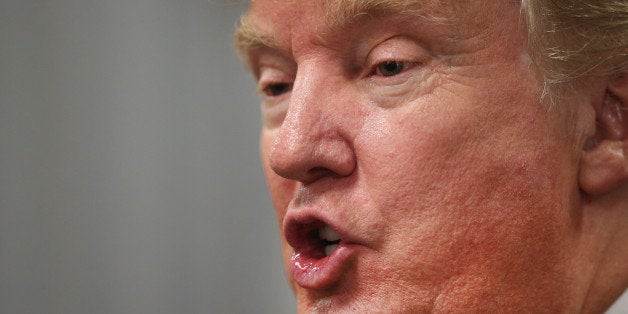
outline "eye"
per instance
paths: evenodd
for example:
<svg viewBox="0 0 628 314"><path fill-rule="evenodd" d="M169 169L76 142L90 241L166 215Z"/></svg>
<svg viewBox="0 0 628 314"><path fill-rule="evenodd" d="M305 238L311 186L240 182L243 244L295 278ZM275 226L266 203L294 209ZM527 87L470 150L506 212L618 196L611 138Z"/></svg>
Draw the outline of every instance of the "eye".
<svg viewBox="0 0 628 314"><path fill-rule="evenodd" d="M378 64L377 63L376 74L381 75L387 77L396 75L402 72L408 68L412 63L401 61L386 61Z"/></svg>
<svg viewBox="0 0 628 314"><path fill-rule="evenodd" d="M264 87L261 90L266 96L273 97L279 96L292 90L292 83L271 83Z"/></svg>

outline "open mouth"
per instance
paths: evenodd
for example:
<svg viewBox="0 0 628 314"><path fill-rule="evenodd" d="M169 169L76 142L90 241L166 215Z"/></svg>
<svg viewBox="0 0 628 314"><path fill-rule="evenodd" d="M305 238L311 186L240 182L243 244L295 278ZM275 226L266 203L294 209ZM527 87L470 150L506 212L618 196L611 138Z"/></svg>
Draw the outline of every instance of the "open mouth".
<svg viewBox="0 0 628 314"><path fill-rule="evenodd" d="M330 256L338 247L342 240L338 233L331 227L319 220L307 223L296 223L291 225L286 235L288 242L295 250L295 252L309 259L318 260Z"/></svg>
<svg viewBox="0 0 628 314"><path fill-rule="evenodd" d="M323 289L330 286L339 281L346 272L347 263L355 253L356 244L343 238L343 232L324 222L315 218L299 220L289 219L286 224L285 235L287 241L292 247L294 251L289 263L292 275L296 282L302 287L310 289Z"/></svg>

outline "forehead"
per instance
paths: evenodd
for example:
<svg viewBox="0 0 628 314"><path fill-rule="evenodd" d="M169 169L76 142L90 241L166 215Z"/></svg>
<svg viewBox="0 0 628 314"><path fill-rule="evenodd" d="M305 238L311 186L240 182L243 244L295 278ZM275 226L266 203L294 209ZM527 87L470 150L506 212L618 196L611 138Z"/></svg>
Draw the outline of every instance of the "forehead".
<svg viewBox="0 0 628 314"><path fill-rule="evenodd" d="M424 20L439 23L455 24L458 19L469 15L467 1L441 1L393 0L303 0L252 0L248 12L243 17L235 37L238 50L244 54L252 48L273 46L280 45L282 41L290 40L294 41L299 30L308 29L310 34L322 37L326 35L341 37L346 28L357 25L365 18L379 18L387 20L400 20L419 17Z"/></svg>
<svg viewBox="0 0 628 314"><path fill-rule="evenodd" d="M331 28L347 23L349 23L366 15L374 15L394 12L398 14L409 15L418 15L422 13L436 13L442 11L453 3L462 3L461 0L455 2L427 0L422 1L414 0L298 0L252 0L250 7L250 12L255 13L262 13L263 17L270 18L274 16L280 16L282 11L288 12L289 16L283 16L284 20L304 21L305 16L298 17L299 13L308 12L308 17L313 18Z"/></svg>

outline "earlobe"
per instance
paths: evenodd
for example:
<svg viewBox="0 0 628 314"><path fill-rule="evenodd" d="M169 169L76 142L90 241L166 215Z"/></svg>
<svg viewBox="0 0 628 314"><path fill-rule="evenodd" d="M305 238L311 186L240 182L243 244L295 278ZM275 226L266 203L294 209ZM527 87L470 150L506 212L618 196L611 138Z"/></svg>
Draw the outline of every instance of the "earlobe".
<svg viewBox="0 0 628 314"><path fill-rule="evenodd" d="M611 141L605 140L591 150L584 152L581 162L581 169L579 177L580 188L588 194L593 195L597 195L607 193L620 184L628 177L628 167L626 146L623 141Z"/></svg>
<svg viewBox="0 0 628 314"><path fill-rule="evenodd" d="M596 133L593 138L589 139L589 143L583 153L580 170L579 179L580 188L589 195L600 195L611 191L622 184L628 177L628 75L622 75L611 80L607 88L604 98L596 108L596 122L597 126Z"/></svg>

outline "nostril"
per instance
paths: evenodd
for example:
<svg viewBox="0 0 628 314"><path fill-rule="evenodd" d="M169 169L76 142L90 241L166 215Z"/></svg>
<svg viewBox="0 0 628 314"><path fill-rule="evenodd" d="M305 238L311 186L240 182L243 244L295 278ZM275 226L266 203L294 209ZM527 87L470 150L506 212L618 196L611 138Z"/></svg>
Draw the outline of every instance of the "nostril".
<svg viewBox="0 0 628 314"><path fill-rule="evenodd" d="M308 171L311 173L328 172L332 172L328 169L323 167L314 167Z"/></svg>
<svg viewBox="0 0 628 314"><path fill-rule="evenodd" d="M307 171L309 181L314 181L319 178L328 176L332 176L337 175L333 171L327 168L323 167L314 167Z"/></svg>

